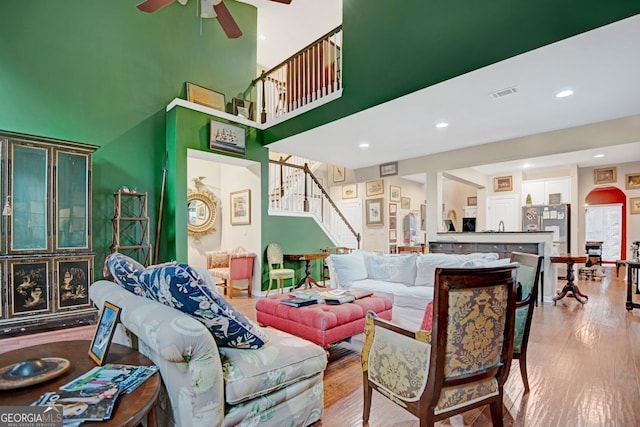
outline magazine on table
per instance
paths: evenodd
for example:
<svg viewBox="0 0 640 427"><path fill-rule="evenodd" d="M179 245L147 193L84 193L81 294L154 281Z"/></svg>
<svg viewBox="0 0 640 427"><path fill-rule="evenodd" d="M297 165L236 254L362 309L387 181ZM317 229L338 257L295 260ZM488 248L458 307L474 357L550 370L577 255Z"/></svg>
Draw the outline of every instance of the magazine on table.
<svg viewBox="0 0 640 427"><path fill-rule="evenodd" d="M328 297L324 299L325 303L331 305L337 305L345 303L349 303L353 302L356 299L353 295L344 295L332 297Z"/></svg>
<svg viewBox="0 0 640 427"><path fill-rule="evenodd" d="M146 366L141 366L117 364L106 364L102 366L97 366L68 383L59 388L62 390L69 391L73 391L97 388L109 384L116 384L121 390L121 392L127 394L131 392L156 372L158 371L158 367L154 365Z"/></svg>
<svg viewBox="0 0 640 427"><path fill-rule="evenodd" d="M120 388L115 384L109 384L101 387L69 391L45 392L32 406L62 405L63 413L63 420L65 425L69 425L69 421L73 422L96 421L102 421L110 418L117 398L120 392Z"/></svg>

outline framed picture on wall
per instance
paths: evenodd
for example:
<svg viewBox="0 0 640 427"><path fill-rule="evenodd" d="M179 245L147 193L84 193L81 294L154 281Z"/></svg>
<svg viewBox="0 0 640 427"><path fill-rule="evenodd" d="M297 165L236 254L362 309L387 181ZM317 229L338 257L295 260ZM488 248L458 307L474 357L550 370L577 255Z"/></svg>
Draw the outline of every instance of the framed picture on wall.
<svg viewBox="0 0 640 427"><path fill-rule="evenodd" d="M397 231L396 229L393 229L389 230L389 242L391 243L395 243L397 240Z"/></svg>
<svg viewBox="0 0 640 427"><path fill-rule="evenodd" d="M629 199L630 205L630 214L640 214L640 197L634 197L636 198L631 198Z"/></svg>
<svg viewBox="0 0 640 427"><path fill-rule="evenodd" d="M640 173L633 173L631 174L626 174L625 179L625 185L626 189L640 189Z"/></svg>
<svg viewBox="0 0 640 427"><path fill-rule="evenodd" d="M194 84L190 82L186 82L186 87L187 101L191 102L215 109L224 112L226 108L225 95L210 89Z"/></svg>
<svg viewBox="0 0 640 427"><path fill-rule="evenodd" d="M378 198L374 199L366 199L366 226L380 226L384 225L383 216L383 208L384 198Z"/></svg>
<svg viewBox="0 0 640 427"><path fill-rule="evenodd" d="M235 116L247 119L252 121L255 120L254 105L252 101L233 97L232 100L232 114Z"/></svg>
<svg viewBox="0 0 640 427"><path fill-rule="evenodd" d="M231 225L251 225L251 207L250 190L246 189L230 193Z"/></svg>
<svg viewBox="0 0 640 427"><path fill-rule="evenodd" d="M389 228L392 229L397 229L397 217L395 216L390 216L389 219Z"/></svg>
<svg viewBox="0 0 640 427"><path fill-rule="evenodd" d="M477 196L469 196L471 197L467 197L467 206L476 206L477 204Z"/></svg>
<svg viewBox="0 0 640 427"><path fill-rule="evenodd" d="M366 196L368 197L378 195L380 195L384 193L384 181L382 179L378 180L370 181L366 182Z"/></svg>
<svg viewBox="0 0 640 427"><path fill-rule="evenodd" d="M401 187L399 186L390 186L390 201L395 202L400 202L401 200Z"/></svg>
<svg viewBox="0 0 640 427"><path fill-rule="evenodd" d="M397 175L398 173L398 162L391 162L389 163L382 164L379 166L380 170L380 177L390 176Z"/></svg>
<svg viewBox="0 0 640 427"><path fill-rule="evenodd" d="M615 183L617 179L616 167L607 167L605 168L600 168L594 169L594 184Z"/></svg>
<svg viewBox="0 0 640 427"><path fill-rule="evenodd" d="M245 155L246 151L245 141L246 135L245 128L224 123L211 119L210 124L210 149L221 151L233 154Z"/></svg>
<svg viewBox="0 0 640 427"><path fill-rule="evenodd" d="M421 204L420 207L420 229L421 231L425 231L426 229L426 204Z"/></svg>
<svg viewBox="0 0 640 427"><path fill-rule="evenodd" d="M397 252L397 245L390 245L389 248L389 253L392 254L396 254Z"/></svg>
<svg viewBox="0 0 640 427"><path fill-rule="evenodd" d="M408 197L402 197L401 200L401 208L404 209L410 209L411 203L411 199Z"/></svg>
<svg viewBox="0 0 640 427"><path fill-rule="evenodd" d="M333 168L333 182L336 183L340 182L344 182L346 178L346 171L344 167L342 167L334 165Z"/></svg>
<svg viewBox="0 0 640 427"><path fill-rule="evenodd" d="M397 212L397 204L395 203L390 203L389 206L389 216L396 216Z"/></svg>
<svg viewBox="0 0 640 427"><path fill-rule="evenodd" d="M494 191L497 192L508 191L512 191L513 187L512 176L503 176L501 177L495 177L494 180Z"/></svg>
<svg viewBox="0 0 640 427"><path fill-rule="evenodd" d="M345 199L357 198L357 184L348 184L350 185L346 185L342 186L342 198Z"/></svg>

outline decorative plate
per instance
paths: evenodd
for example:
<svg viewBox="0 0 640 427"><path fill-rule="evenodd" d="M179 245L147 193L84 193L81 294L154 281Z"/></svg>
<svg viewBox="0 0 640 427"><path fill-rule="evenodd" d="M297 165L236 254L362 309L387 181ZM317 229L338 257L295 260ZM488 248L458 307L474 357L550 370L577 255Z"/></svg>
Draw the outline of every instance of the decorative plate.
<svg viewBox="0 0 640 427"><path fill-rule="evenodd" d="M32 359L25 360L8 366L0 368L0 390L7 390L19 388L43 382L59 376L66 372L70 367L70 361L64 358L50 357L52 358Z"/></svg>

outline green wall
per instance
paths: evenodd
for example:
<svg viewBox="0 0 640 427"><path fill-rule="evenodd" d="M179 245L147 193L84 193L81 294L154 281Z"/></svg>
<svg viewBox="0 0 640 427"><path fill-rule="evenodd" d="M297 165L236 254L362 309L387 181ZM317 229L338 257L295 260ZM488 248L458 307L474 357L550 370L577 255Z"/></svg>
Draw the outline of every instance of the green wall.
<svg viewBox="0 0 640 427"><path fill-rule="evenodd" d="M173 259L186 263L188 259L187 247L188 237L186 226L187 220L187 205L185 188L187 188L187 150L192 149L209 152L209 128L211 116L200 112L181 107L175 107L168 112L167 126L168 182L163 225L165 231L163 242L166 246L163 250L166 259ZM269 177L268 150L261 145L259 132L249 127L246 134L246 154L244 158L261 163L261 189L262 196L261 211L262 245L259 256L263 259L262 289L268 289L268 267L266 263L266 246L273 242L278 243L287 252L319 252L321 248L333 245L312 218L268 216L268 197L267 199ZM303 278L304 266L300 263L286 263L289 267L297 269L296 278ZM313 263L313 277L321 277L321 262ZM224 119L214 118L225 123Z"/></svg>
<svg viewBox="0 0 640 427"><path fill-rule="evenodd" d="M481 1L407 0L401 2L360 0L343 0L343 93L341 98L267 130L265 134L265 143L270 143L338 119L401 96L525 52L636 14L640 13L640 2L636 0L503 0Z"/></svg>
<svg viewBox="0 0 640 427"><path fill-rule="evenodd" d="M231 0L225 2L244 33L243 37L231 41L225 36L215 19L200 20L196 15L197 0L182 6L176 2L153 14L142 13L135 8L137 1L123 0L1 0L0 5L0 129L97 145L93 166L93 245L96 252L96 278L100 275L102 261L109 250L113 209L113 192L123 185L149 193L148 204L152 227L151 238L154 243L166 139L166 105L176 97L185 97L184 82L190 81L226 94L227 101L246 89L256 72L256 10L251 6ZM166 250L159 260L166 259Z"/></svg>

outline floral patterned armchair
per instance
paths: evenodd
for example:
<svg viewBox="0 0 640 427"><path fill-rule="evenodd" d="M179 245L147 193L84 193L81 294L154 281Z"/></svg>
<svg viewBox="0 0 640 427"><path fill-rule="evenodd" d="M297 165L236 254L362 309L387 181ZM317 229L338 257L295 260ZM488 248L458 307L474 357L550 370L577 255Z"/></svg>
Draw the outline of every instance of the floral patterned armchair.
<svg viewBox="0 0 640 427"><path fill-rule="evenodd" d="M368 422L371 405L372 391L376 390L420 418L420 426L433 426L434 422L489 403L494 427L503 425L503 386L508 375L512 357L516 291L515 275L518 263L503 266L491 268L437 268L435 275L434 315L432 331L411 332L378 318L372 313L367 314L365 330L365 343L362 353L362 362L364 386L364 423Z"/></svg>
<svg viewBox="0 0 640 427"><path fill-rule="evenodd" d="M538 255L517 252L513 252L510 258L512 262L516 262L520 264L517 273L517 281L522 287L522 293L523 299L516 302L516 312L514 336L514 342L513 359L519 359L520 369L525 392L529 392L529 387L527 371L526 355L534 308L537 300L539 282L543 257Z"/></svg>

